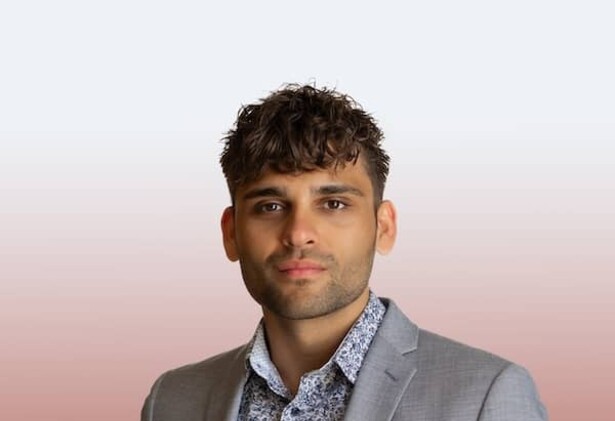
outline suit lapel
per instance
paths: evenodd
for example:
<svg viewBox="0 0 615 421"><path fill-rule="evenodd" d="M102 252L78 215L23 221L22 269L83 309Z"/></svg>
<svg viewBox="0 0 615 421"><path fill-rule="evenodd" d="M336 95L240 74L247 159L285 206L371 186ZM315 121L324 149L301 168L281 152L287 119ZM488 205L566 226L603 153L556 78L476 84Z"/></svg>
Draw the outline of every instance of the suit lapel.
<svg viewBox="0 0 615 421"><path fill-rule="evenodd" d="M366 421L373 420L390 420L402 397L417 369L414 351L418 343L418 327L408 320L391 300L381 299L387 306L387 311L362 365L347 409L345 418L349 420L361 419Z"/></svg>

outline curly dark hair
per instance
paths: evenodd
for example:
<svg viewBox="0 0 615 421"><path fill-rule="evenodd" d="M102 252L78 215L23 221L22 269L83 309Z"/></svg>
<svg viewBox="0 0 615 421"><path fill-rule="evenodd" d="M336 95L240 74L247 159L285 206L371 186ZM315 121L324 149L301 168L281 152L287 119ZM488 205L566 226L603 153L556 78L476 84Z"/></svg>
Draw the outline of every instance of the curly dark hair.
<svg viewBox="0 0 615 421"><path fill-rule="evenodd" d="M223 137L224 149L219 160L227 181L233 203L237 187L257 179L268 169L282 173L297 173L317 169L336 168L351 162L356 163L361 153L373 186L375 204L380 203L389 169L390 158L381 147L383 134L373 117L367 113L350 97L331 89L290 84L272 93L258 103L244 106L240 109L235 126Z"/></svg>

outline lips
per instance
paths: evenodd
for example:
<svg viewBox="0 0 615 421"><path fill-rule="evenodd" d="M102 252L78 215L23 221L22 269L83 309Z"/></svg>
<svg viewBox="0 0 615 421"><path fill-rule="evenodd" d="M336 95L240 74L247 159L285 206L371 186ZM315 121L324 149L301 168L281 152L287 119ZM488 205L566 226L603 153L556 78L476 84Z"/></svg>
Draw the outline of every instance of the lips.
<svg viewBox="0 0 615 421"><path fill-rule="evenodd" d="M281 272L289 276L304 276L318 274L326 269L320 264L316 262L304 260L292 260L281 263L276 268Z"/></svg>

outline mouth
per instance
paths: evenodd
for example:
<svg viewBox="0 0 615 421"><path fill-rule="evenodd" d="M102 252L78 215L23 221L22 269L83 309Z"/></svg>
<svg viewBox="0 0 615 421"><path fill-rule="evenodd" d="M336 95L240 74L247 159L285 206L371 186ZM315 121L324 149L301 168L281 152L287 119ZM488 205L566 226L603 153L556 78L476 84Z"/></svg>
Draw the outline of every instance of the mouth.
<svg viewBox="0 0 615 421"><path fill-rule="evenodd" d="M326 268L320 264L316 262L303 260L292 260L281 263L277 267L278 271L284 275L291 278L304 278L314 276L320 274L326 270Z"/></svg>

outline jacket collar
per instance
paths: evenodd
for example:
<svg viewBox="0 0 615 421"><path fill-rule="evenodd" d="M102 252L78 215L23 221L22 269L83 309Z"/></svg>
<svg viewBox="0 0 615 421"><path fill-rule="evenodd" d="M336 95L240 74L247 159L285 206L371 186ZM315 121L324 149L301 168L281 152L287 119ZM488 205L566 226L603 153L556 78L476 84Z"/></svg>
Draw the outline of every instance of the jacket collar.
<svg viewBox="0 0 615 421"><path fill-rule="evenodd" d="M382 323L366 356L346 411L345 419L380 420L391 420L404 392L407 388L417 370L416 353L414 353L418 345L419 330L417 326L404 316L392 300L381 298L387 309Z"/></svg>

